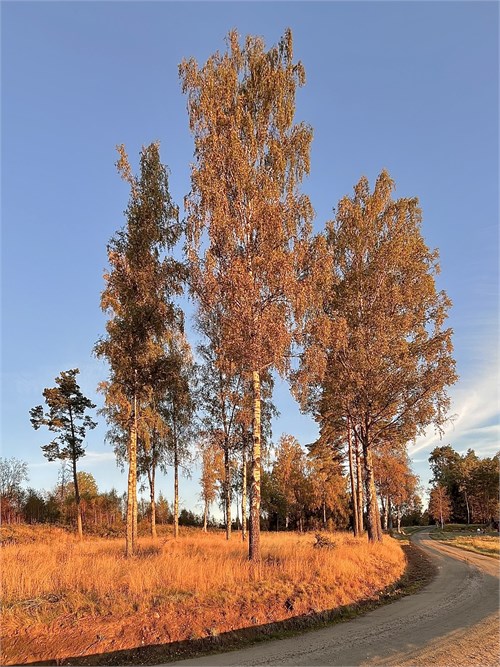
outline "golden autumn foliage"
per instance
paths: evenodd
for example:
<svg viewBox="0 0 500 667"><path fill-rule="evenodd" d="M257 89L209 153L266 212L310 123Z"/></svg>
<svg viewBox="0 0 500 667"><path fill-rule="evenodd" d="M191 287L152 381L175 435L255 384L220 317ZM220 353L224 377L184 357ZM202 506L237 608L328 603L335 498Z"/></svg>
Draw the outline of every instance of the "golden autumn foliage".
<svg viewBox="0 0 500 667"><path fill-rule="evenodd" d="M194 136L195 160L191 174L192 191L186 199L187 219L187 242L191 287L204 313L218 307L221 344L218 361L229 360L252 379L253 397L253 442L249 553L252 560L259 561L260 471L261 452L260 397L262 371L272 369L283 372L287 369L295 319L303 299L304 286L298 278L308 255L313 210L309 200L298 189L303 176L309 172L309 153L313 130L304 123L294 124L296 88L306 82L302 63L293 63L292 31L287 30L279 44L266 51L262 38L248 36L241 47L237 31L230 32L227 39L228 49L224 54L214 53L201 68L192 58L180 64L183 92L187 94L190 128Z"/></svg>
<svg viewBox="0 0 500 667"><path fill-rule="evenodd" d="M456 381L455 364L452 354L452 329L444 327L450 302L445 293L436 290L435 277L439 270L438 253L427 248L421 233L421 212L416 198L393 199L394 182L384 170L379 176L371 192L367 178L362 178L355 187L353 196L343 198L339 203L335 219L326 224L326 238L330 276L325 284L322 302L311 311L308 324L308 336L301 366L295 376L295 392L305 406L319 415L320 423L333 434L346 434L349 426L363 451L368 534L370 539L380 539L381 535L374 483L372 452L377 443L390 442L406 443L432 423L439 429L445 421L449 403L446 388ZM331 321L331 338L325 343L324 336L315 335L316 321L322 322L326 317Z"/></svg>
<svg viewBox="0 0 500 667"><path fill-rule="evenodd" d="M139 175L134 177L124 145L117 146L119 156L116 166L122 178L130 186L130 196L126 214L127 222L124 228L115 234L108 247L108 259L111 270L104 275L106 284L101 296L101 309L109 315L106 327L106 335L96 343L95 352L98 357L105 358L110 368L110 379L100 385L106 400L104 412L121 439L127 441L126 456L129 466L127 499L127 533L126 552L130 557L135 549L137 534L137 450L141 419L152 402L158 372L165 364L165 346L171 342L182 321L182 315L172 302L172 297L181 294L184 275L182 264L169 257L161 257L164 250L170 251L178 240L182 231L178 221L178 210L169 196L167 168L160 162L159 143L153 143L141 150Z"/></svg>

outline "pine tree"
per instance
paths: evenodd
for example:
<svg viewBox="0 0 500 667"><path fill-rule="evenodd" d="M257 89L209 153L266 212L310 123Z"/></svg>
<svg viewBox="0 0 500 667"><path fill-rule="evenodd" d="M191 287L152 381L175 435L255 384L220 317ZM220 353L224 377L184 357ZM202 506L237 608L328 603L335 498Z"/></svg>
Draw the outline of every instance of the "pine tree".
<svg viewBox="0 0 500 667"><path fill-rule="evenodd" d="M81 497L78 480L77 461L86 454L83 443L87 430L95 428L96 424L85 412L96 407L90 400L83 395L75 379L80 370L73 369L63 372L55 379L56 387L44 389L43 394L49 411L45 413L42 405L36 406L30 410L30 421L36 430L42 426L46 426L50 431L60 433L53 441L41 447L45 456L49 461L62 460L69 460L72 466L75 504L77 512L77 530L81 540L83 535L82 522Z"/></svg>

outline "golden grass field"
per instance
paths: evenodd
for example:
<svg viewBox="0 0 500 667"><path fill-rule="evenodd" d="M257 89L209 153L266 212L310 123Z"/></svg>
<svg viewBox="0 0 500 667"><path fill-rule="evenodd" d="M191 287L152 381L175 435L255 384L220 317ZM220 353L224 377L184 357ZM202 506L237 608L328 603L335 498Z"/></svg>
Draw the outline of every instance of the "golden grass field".
<svg viewBox="0 0 500 667"><path fill-rule="evenodd" d="M2 567L2 664L16 664L37 660L50 660L217 635L227 631L281 620L378 597L383 589L397 581L404 571L406 562L400 545L389 537L374 545L344 533L329 534L334 549L313 549L314 534L280 533L262 533L262 564L258 572L252 569L247 559L247 546L236 533L228 543L222 533L185 529L176 541L169 532L156 540L139 538L139 555L129 560L124 558L124 540L88 537L81 543L72 535L60 529L40 526L32 529L26 527L4 541L1 551Z"/></svg>

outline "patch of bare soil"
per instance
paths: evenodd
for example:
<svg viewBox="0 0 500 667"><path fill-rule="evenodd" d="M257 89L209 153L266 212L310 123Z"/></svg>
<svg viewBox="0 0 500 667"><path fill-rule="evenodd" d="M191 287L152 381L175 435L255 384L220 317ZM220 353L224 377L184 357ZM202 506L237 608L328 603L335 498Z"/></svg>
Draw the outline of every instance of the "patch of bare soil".
<svg viewBox="0 0 500 667"><path fill-rule="evenodd" d="M455 631L429 644L425 649L390 662L386 662L386 666L393 665L399 667L412 667L416 665L430 665L437 667L497 667L500 654L500 628L498 615L495 615L474 626L466 631Z"/></svg>

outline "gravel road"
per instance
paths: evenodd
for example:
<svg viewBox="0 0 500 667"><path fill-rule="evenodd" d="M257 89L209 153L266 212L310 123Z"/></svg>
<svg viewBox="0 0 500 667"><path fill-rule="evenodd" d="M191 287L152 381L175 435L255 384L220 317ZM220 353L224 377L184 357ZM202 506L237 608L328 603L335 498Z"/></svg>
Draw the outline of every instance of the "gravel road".
<svg viewBox="0 0 500 667"><path fill-rule="evenodd" d="M466 666L497 667L500 663L499 590L499 563L495 559L465 551L431 540L428 531L422 531L413 535L413 541L431 555L438 568L438 574L432 582L418 593L401 599L350 621L282 640L265 642L241 650L186 660L169 664L237 666L250 665L341 666L370 665L419 666L424 667L437 665L445 667Z"/></svg>

